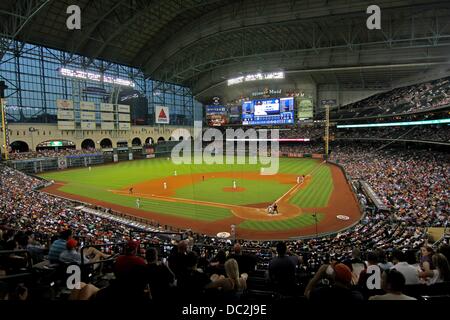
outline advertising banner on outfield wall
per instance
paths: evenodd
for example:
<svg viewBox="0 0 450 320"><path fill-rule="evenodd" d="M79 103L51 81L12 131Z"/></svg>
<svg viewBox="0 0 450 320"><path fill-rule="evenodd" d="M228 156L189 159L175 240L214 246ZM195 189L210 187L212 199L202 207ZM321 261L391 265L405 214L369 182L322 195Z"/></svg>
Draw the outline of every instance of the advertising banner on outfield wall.
<svg viewBox="0 0 450 320"><path fill-rule="evenodd" d="M58 160L58 169L66 169L67 167L67 159L64 157L59 157Z"/></svg>
<svg viewBox="0 0 450 320"><path fill-rule="evenodd" d="M169 109L168 107L160 106L156 106L155 109L155 123L160 124L169 124L170 119L169 116Z"/></svg>

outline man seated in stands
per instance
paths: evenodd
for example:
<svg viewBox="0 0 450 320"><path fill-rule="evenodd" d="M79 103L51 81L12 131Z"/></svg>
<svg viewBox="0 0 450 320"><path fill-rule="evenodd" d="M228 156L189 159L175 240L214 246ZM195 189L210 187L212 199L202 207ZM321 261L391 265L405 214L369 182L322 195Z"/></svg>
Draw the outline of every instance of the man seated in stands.
<svg viewBox="0 0 450 320"><path fill-rule="evenodd" d="M66 249L61 253L59 257L59 261L66 264L72 264L70 263L82 264L81 253L78 249L77 251L78 242L74 239L69 239L66 244ZM110 256L105 254L93 247L90 247L83 251L84 256L83 263L97 262L102 259L106 259Z"/></svg>
<svg viewBox="0 0 450 320"><path fill-rule="evenodd" d="M147 289L146 270L145 265L135 264L130 264L129 267L128 272L116 273L116 279L110 281L109 286L103 288L96 293L94 299L100 301L129 301L129 303L133 303L144 302L150 300L150 293Z"/></svg>
<svg viewBox="0 0 450 320"><path fill-rule="evenodd" d="M59 235L59 238L53 242L49 250L48 258L51 264L58 264L60 255L64 250L66 250L67 245L67 241L72 237L72 232L69 228L65 230L61 231Z"/></svg>
<svg viewBox="0 0 450 320"><path fill-rule="evenodd" d="M378 295L370 297L369 300L418 300L414 298L406 295L402 293L404 289L405 285L405 278L402 273L394 269L392 269L384 272L382 276L382 280L381 285L382 289L387 293L383 295Z"/></svg>
<svg viewBox="0 0 450 320"><path fill-rule="evenodd" d="M114 300L139 302L143 301L147 301L151 298L147 289L146 291L146 285L148 282L146 278L146 264L144 259L136 255L140 244L135 241L129 240L125 247L125 254L118 257L114 267L114 272L116 279L110 281L109 286L103 288L96 293L94 299L101 301L107 301Z"/></svg>
<svg viewBox="0 0 450 320"><path fill-rule="evenodd" d="M308 284L305 290L305 296L312 301L325 302L346 302L363 301L363 296L358 290L353 290L351 285L352 279L352 273L349 267L341 262L333 266L325 264L321 266L315 275Z"/></svg>
<svg viewBox="0 0 450 320"><path fill-rule="evenodd" d="M401 251L396 249L392 253L392 258L394 265L391 269L394 269L401 273L404 276L406 285L410 285L419 284L419 277L418 269L411 265L406 262L406 255Z"/></svg>
<svg viewBox="0 0 450 320"><path fill-rule="evenodd" d="M369 265L370 266L371 266L378 269L381 275L381 269L378 265L378 258L375 252L369 252L367 255L367 267L363 269L360 273L358 281L358 286L361 288L366 288L367 279L369 278L370 274L367 273Z"/></svg>
<svg viewBox="0 0 450 320"><path fill-rule="evenodd" d="M343 262L349 267L352 272L352 285L354 285L358 284L360 274L366 267L365 263L362 261L361 256L361 252L358 248L354 248L352 251L352 258Z"/></svg>
<svg viewBox="0 0 450 320"><path fill-rule="evenodd" d="M175 285L175 276L168 266L158 261L158 251L154 248L149 248L146 252L146 258L147 264L146 271L151 293L152 299L161 301L169 297L170 293L170 289Z"/></svg>
<svg viewBox="0 0 450 320"><path fill-rule="evenodd" d="M294 256L287 256L287 245L283 242L279 242L276 247L277 256L271 260L269 264L268 275L273 285L275 290L281 294L288 295L292 294L295 290L296 278L295 276L296 272L296 267L298 263L298 257Z"/></svg>
<svg viewBox="0 0 450 320"><path fill-rule="evenodd" d="M140 245L137 241L129 240L125 247L125 254L117 257L114 267L114 272L117 278L129 276L135 266L145 266L145 260L137 255L138 250Z"/></svg>

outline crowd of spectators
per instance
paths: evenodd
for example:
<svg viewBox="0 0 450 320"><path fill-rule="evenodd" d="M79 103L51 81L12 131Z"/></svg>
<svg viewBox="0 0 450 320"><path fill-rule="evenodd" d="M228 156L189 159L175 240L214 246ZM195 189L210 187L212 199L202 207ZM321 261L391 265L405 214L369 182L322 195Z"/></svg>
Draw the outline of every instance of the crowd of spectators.
<svg viewBox="0 0 450 320"><path fill-rule="evenodd" d="M337 161L344 166L347 173L354 179L366 181L393 213L393 217L397 220L418 226L425 226L442 225L448 218L450 211L449 200L450 192L447 186L450 180L449 159L448 153L442 152L430 152L426 150L401 150L385 148L381 150L367 148L366 145L353 145L337 146L331 155L331 159Z"/></svg>
<svg viewBox="0 0 450 320"><path fill-rule="evenodd" d="M297 126L292 126L285 129L281 129L279 132L279 137L282 138L307 138L311 140L314 140L320 138L324 136L324 127L322 126L313 126L299 125Z"/></svg>
<svg viewBox="0 0 450 320"><path fill-rule="evenodd" d="M354 117L363 117L385 115L392 115L416 112L435 109L450 104L450 77L448 77L404 87L397 88L390 91L374 95L360 101L343 106L338 110L331 111L331 119L340 119Z"/></svg>
<svg viewBox="0 0 450 320"><path fill-rule="evenodd" d="M98 244L127 243L124 254L118 257L112 252L101 252L90 248L84 252L84 261L99 262L110 259L114 260L113 279L105 286L90 284L70 294L78 298L108 299L114 297L157 300L170 292L194 298L217 297L221 299L239 299L253 278L255 269L266 270L267 287L285 296L298 291L298 273L307 275L309 283L305 285L304 295L311 300L326 300L336 296L351 300L367 299L368 295L358 284L368 265L376 265L385 270L398 265L400 276L396 272L383 274L383 288L386 294L376 296L371 299L410 299L402 293L405 284L420 283L431 284L448 280L448 250L437 254L427 245L426 227L445 226L449 218L449 157L446 153L388 148L381 149L371 145L349 145L341 144L333 147L330 159L343 165L350 178L365 180L390 210L384 212L367 207L363 219L356 226L337 234L276 244L271 241L242 241L231 249L231 241L224 241L191 232L187 240L179 242L175 248L171 239L148 235L119 222L77 210L74 203L34 190L46 182L0 165L0 245L1 249L26 249L32 254L34 264L80 263L82 253L76 248ZM9 274L11 265L0 259L0 274ZM419 260L414 255L406 261L402 255L422 248ZM307 151L314 153L321 144L310 144ZM17 298L24 297L24 293L16 294L16 288L8 294ZM306 153L304 147L292 147L293 152ZM158 259L158 254L167 255L167 260ZM143 248L148 249L144 255ZM54 239L59 234L59 240Z"/></svg>
<svg viewBox="0 0 450 320"><path fill-rule="evenodd" d="M123 241L129 237L132 228L123 223L118 222L79 210L75 209L76 205L68 200L61 199L39 191L36 188L43 186L46 182L13 169L5 166L0 166L0 195L2 200L0 204L0 225L7 226L8 229L15 230L31 231L38 234L52 236L56 234L63 229L72 229L75 233L74 235L85 242L94 244L101 243L110 243Z"/></svg>
<svg viewBox="0 0 450 320"><path fill-rule="evenodd" d="M415 126L411 127L407 126L405 127L391 127L369 128L341 129L337 131L336 138L348 138L381 139L400 139L405 140L426 141L445 142L450 143L450 130L449 126L436 127L434 126Z"/></svg>
<svg viewBox="0 0 450 320"><path fill-rule="evenodd" d="M79 150L68 148L66 149L43 149L38 151L22 152L13 152L9 154L10 160L23 160L39 158L51 158L65 156L92 154L101 153L101 150L91 149L85 149Z"/></svg>

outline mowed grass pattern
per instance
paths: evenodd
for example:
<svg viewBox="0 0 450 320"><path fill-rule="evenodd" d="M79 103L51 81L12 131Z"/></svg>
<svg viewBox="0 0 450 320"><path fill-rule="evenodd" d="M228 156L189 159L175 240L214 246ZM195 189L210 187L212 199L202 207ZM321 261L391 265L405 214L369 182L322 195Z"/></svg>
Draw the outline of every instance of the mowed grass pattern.
<svg viewBox="0 0 450 320"><path fill-rule="evenodd" d="M127 207L136 208L136 198L125 195L113 194L111 190L123 189L133 184L174 175L175 169L178 176L185 175L218 172L228 172L235 178L239 179L239 174L246 172L259 172L261 166L257 164L249 164L248 159L238 158L244 163L238 164L191 164L175 165L165 158L144 160L126 161L111 165L93 166L91 172L86 168L73 169L42 174L41 177L50 180L61 181L67 184L60 191ZM231 212L227 209L208 206L193 205L146 199L141 199L141 210L211 222L232 216ZM288 174L303 175L309 174L321 162L313 159L298 159L280 158L279 163L279 172ZM264 193L268 199L261 196L257 203L268 202L279 195L279 191L275 188L273 193ZM225 192L214 192L209 194L207 201L217 202ZM198 194L192 186L191 195L187 198L198 199ZM303 202L299 202L299 207L305 207ZM305 190L312 189L310 184ZM326 176L331 180L331 175ZM312 183L316 184L313 178ZM321 203L326 202L321 199Z"/></svg>
<svg viewBox="0 0 450 320"><path fill-rule="evenodd" d="M291 198L290 202L302 208L316 208L325 207L328 205L329 199L333 190L333 182L330 169L328 166L320 166L312 175L312 179L307 188L303 189L298 192Z"/></svg>
<svg viewBox="0 0 450 320"><path fill-rule="evenodd" d="M255 204L263 202L272 202L280 197L290 189L293 186L289 184L282 184L276 181L260 180L254 180L223 178L216 178L212 179L207 179L189 186L184 187L177 190L175 197L180 198L193 199L205 201L236 205ZM235 192L224 192L222 189L226 187L231 188L235 179L238 188L239 187L245 188L245 191Z"/></svg>
<svg viewBox="0 0 450 320"><path fill-rule="evenodd" d="M264 221L252 220L248 220L243 222L238 225L239 228L244 229L254 230L261 231L280 231L285 230L296 229L309 226L315 224L315 220L313 214L309 213L305 214L302 214L293 218L282 220ZM323 219L324 215L321 213L317 213L317 221L319 222Z"/></svg>
<svg viewBox="0 0 450 320"><path fill-rule="evenodd" d="M228 218L232 216L232 214L229 209L214 207L197 205L184 203L160 201L151 199L140 198L140 210L165 214L182 218L193 219L197 219L207 221L213 221ZM94 187L84 186L77 186L76 183L68 184L59 189L64 192L92 198L94 193L96 199L110 203L128 207L132 207L137 208L136 203L136 198L127 196L120 196L104 190L100 190Z"/></svg>

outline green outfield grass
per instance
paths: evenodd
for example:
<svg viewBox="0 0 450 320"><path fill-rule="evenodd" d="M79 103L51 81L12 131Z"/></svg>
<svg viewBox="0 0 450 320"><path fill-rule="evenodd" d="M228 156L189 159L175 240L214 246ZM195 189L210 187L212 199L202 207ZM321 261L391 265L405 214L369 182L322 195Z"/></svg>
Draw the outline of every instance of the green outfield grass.
<svg viewBox="0 0 450 320"><path fill-rule="evenodd" d="M312 179L308 187L299 191L291 198L290 202L302 208L318 208L327 206L333 189L333 180L331 174L330 168L327 166L322 166L312 173Z"/></svg>
<svg viewBox="0 0 450 320"><path fill-rule="evenodd" d="M212 201L220 203L239 205L251 204L255 204L263 202L273 202L289 190L294 185L283 184L276 182L264 180L258 180L236 179L236 183L238 187L245 188L245 191L237 192L224 192L223 187L232 187L234 179L228 178L216 178L214 179L209 179L178 189L176 193L176 198L183 198L200 200L205 201Z"/></svg>
<svg viewBox="0 0 450 320"><path fill-rule="evenodd" d="M307 213L291 218L283 220L264 221L252 220L248 220L243 222L238 225L239 228L244 229L254 230L261 231L278 231L301 228L315 224L315 220L312 213ZM321 213L317 213L317 221L319 222L323 219L324 215Z"/></svg>
<svg viewBox="0 0 450 320"><path fill-rule="evenodd" d="M112 165L96 166L90 171L86 168L75 169L41 174L44 179L59 181L66 183L60 190L64 192L124 206L136 207L136 198L112 193L111 190L123 189L130 185L150 180L174 175L174 170L179 175L219 172L231 172L239 178L239 172L259 172L260 165L248 164L223 164L175 165L165 158L122 162ZM290 185L271 182L266 182L238 179L238 185L247 189L243 193L224 192L220 190L225 186L232 186L232 178L228 179L215 179L178 190L177 196L190 199L233 204L270 202L276 199L289 189ZM217 221L233 215L229 210L216 207L184 204L171 202L145 199L141 199L141 209L168 215L207 221ZM292 202L303 208L314 204L315 207L326 205L332 190L332 178L328 167L321 167L313 176L312 180L308 187L295 196ZM308 174L319 165L319 160L309 159L295 159L281 158L279 172L298 175ZM314 188L325 188L321 190L311 190Z"/></svg>
<svg viewBox="0 0 450 320"><path fill-rule="evenodd" d="M161 213L182 218L194 219L198 219L206 221L214 221L227 218L232 216L232 214L228 209L215 207L194 205L194 204L170 202L140 198L140 209L145 211ZM59 189L64 192L97 199L102 201L123 206L136 208L136 198L127 196L118 195L98 188L76 183L70 183Z"/></svg>

